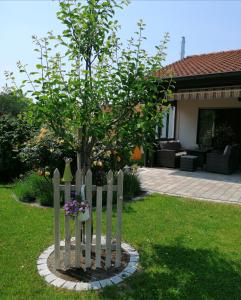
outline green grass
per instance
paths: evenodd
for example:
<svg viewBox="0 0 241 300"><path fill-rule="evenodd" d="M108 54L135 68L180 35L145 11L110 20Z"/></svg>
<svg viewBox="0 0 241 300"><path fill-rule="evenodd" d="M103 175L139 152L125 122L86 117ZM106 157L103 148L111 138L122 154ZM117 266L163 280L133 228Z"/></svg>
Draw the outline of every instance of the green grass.
<svg viewBox="0 0 241 300"><path fill-rule="evenodd" d="M53 243L53 210L49 208L39 208L15 201L11 194L11 189L0 187L0 299L101 299L188 299L192 300L201 299L236 300L241 298L241 206L217 204L189 200L176 197L155 195L147 197L143 200L131 203L125 204L123 220L123 239L138 249L140 256L141 270L122 284L117 286L106 288L99 292L95 291L78 293L55 288L47 285L37 272L36 261L41 252Z"/></svg>

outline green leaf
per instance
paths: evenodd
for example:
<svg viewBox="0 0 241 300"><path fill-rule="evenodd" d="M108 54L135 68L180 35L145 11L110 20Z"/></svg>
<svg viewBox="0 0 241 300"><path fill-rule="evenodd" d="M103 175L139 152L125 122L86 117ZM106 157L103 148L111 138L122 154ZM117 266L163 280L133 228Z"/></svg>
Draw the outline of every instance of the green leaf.
<svg viewBox="0 0 241 300"><path fill-rule="evenodd" d="M44 66L40 64L36 64L36 68L39 69L44 69Z"/></svg>

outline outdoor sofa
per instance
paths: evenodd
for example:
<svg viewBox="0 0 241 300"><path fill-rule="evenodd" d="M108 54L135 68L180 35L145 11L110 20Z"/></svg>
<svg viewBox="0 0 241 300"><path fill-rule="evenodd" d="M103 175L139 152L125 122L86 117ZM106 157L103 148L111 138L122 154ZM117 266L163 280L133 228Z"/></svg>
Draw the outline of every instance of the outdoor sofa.
<svg viewBox="0 0 241 300"><path fill-rule="evenodd" d="M224 150L223 153L214 153L216 152L207 153L206 170L206 171L224 174L230 174L234 172L239 166L239 152L240 148L239 145L227 145Z"/></svg>
<svg viewBox="0 0 241 300"><path fill-rule="evenodd" d="M159 166L171 168L175 168L179 167L180 163L180 157L183 155L187 154L182 148L180 142L178 141L160 141L158 147L156 160L157 162L157 166Z"/></svg>

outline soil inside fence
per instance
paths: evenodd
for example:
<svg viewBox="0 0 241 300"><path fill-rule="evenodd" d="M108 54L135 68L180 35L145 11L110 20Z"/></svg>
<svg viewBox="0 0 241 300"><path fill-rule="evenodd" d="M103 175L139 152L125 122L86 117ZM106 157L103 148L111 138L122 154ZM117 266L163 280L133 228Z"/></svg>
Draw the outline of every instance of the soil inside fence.
<svg viewBox="0 0 241 300"><path fill-rule="evenodd" d="M54 252L49 256L48 261L48 269L58 277L70 281L76 281L76 280L84 282L88 282L105 279L113 276L121 272L127 265L129 261L130 257L128 253L122 250L121 266L117 268L115 266L115 262L116 252L112 251L111 263L111 267L107 270L105 270L105 259L106 257L105 250L101 250L101 268L95 269L95 252L91 252L92 263L90 268L85 271L84 266L85 261L83 255L81 258L81 268L76 268L72 267L66 270L65 271L64 264L64 250L61 246L60 255L60 270L54 270ZM75 255L74 246L71 246L71 251L70 262L73 267L75 263Z"/></svg>

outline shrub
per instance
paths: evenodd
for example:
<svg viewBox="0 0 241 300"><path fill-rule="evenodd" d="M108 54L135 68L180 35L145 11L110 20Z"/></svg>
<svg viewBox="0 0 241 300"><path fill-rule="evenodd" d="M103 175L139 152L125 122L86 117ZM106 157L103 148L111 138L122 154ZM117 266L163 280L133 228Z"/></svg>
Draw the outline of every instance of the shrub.
<svg viewBox="0 0 241 300"><path fill-rule="evenodd" d="M135 172L131 172L133 173L124 173L123 186L123 199L124 201L128 201L142 193L141 184L139 179ZM106 205L107 197L107 192L103 192L102 201L102 202L104 206ZM101 184L104 185L106 184L106 174L102 172L102 177ZM93 194L92 204L95 208L96 204L96 193ZM117 197L117 193L115 192L114 191L113 198L113 204L116 204ZM117 173L118 172L114 173L114 184L117 184ZM96 184L96 173L93 173L93 184Z"/></svg>
<svg viewBox="0 0 241 300"><path fill-rule="evenodd" d="M26 143L25 147L22 150L20 155L23 162L30 168L30 167L35 170L48 170L52 174L55 168L58 168L61 173L63 172L64 168L64 157L70 157L75 158L75 153L64 141L60 139L55 137L50 131L45 128L41 128L38 134ZM75 159L72 160L75 162Z"/></svg>
<svg viewBox="0 0 241 300"><path fill-rule="evenodd" d="M25 202L29 202L38 201L41 205L46 206L53 206L53 191L52 184L50 178L42 176L39 176L37 173L33 172L29 172L31 173L27 173L25 177L17 181L14 189L15 193L19 199L21 201Z"/></svg>
<svg viewBox="0 0 241 300"><path fill-rule="evenodd" d="M31 202L38 201L41 205L46 206L53 206L53 187L50 177L40 176L35 172L31 172L26 174L24 178L17 180L15 186L14 191L20 201L27 202ZM123 197L125 202L126 201L130 200L134 197L140 195L142 191L141 188L140 181L138 177L135 173L124 174L124 179L123 183L124 193ZM103 205L106 205L107 192L103 192ZM96 204L96 195L97 194L93 193L93 198L92 203L94 207ZM113 203L116 204L116 191L113 196ZM103 180L102 184L106 184L105 174L103 172ZM116 184L116 178L117 172L114 176L114 184Z"/></svg>
<svg viewBox="0 0 241 300"><path fill-rule="evenodd" d="M20 174L26 171L25 165L20 161L19 154L22 148L24 143L29 139L31 135L32 129L25 121L20 118L18 118L8 115L2 115L0 118L0 181L5 182L9 181L13 179Z"/></svg>

